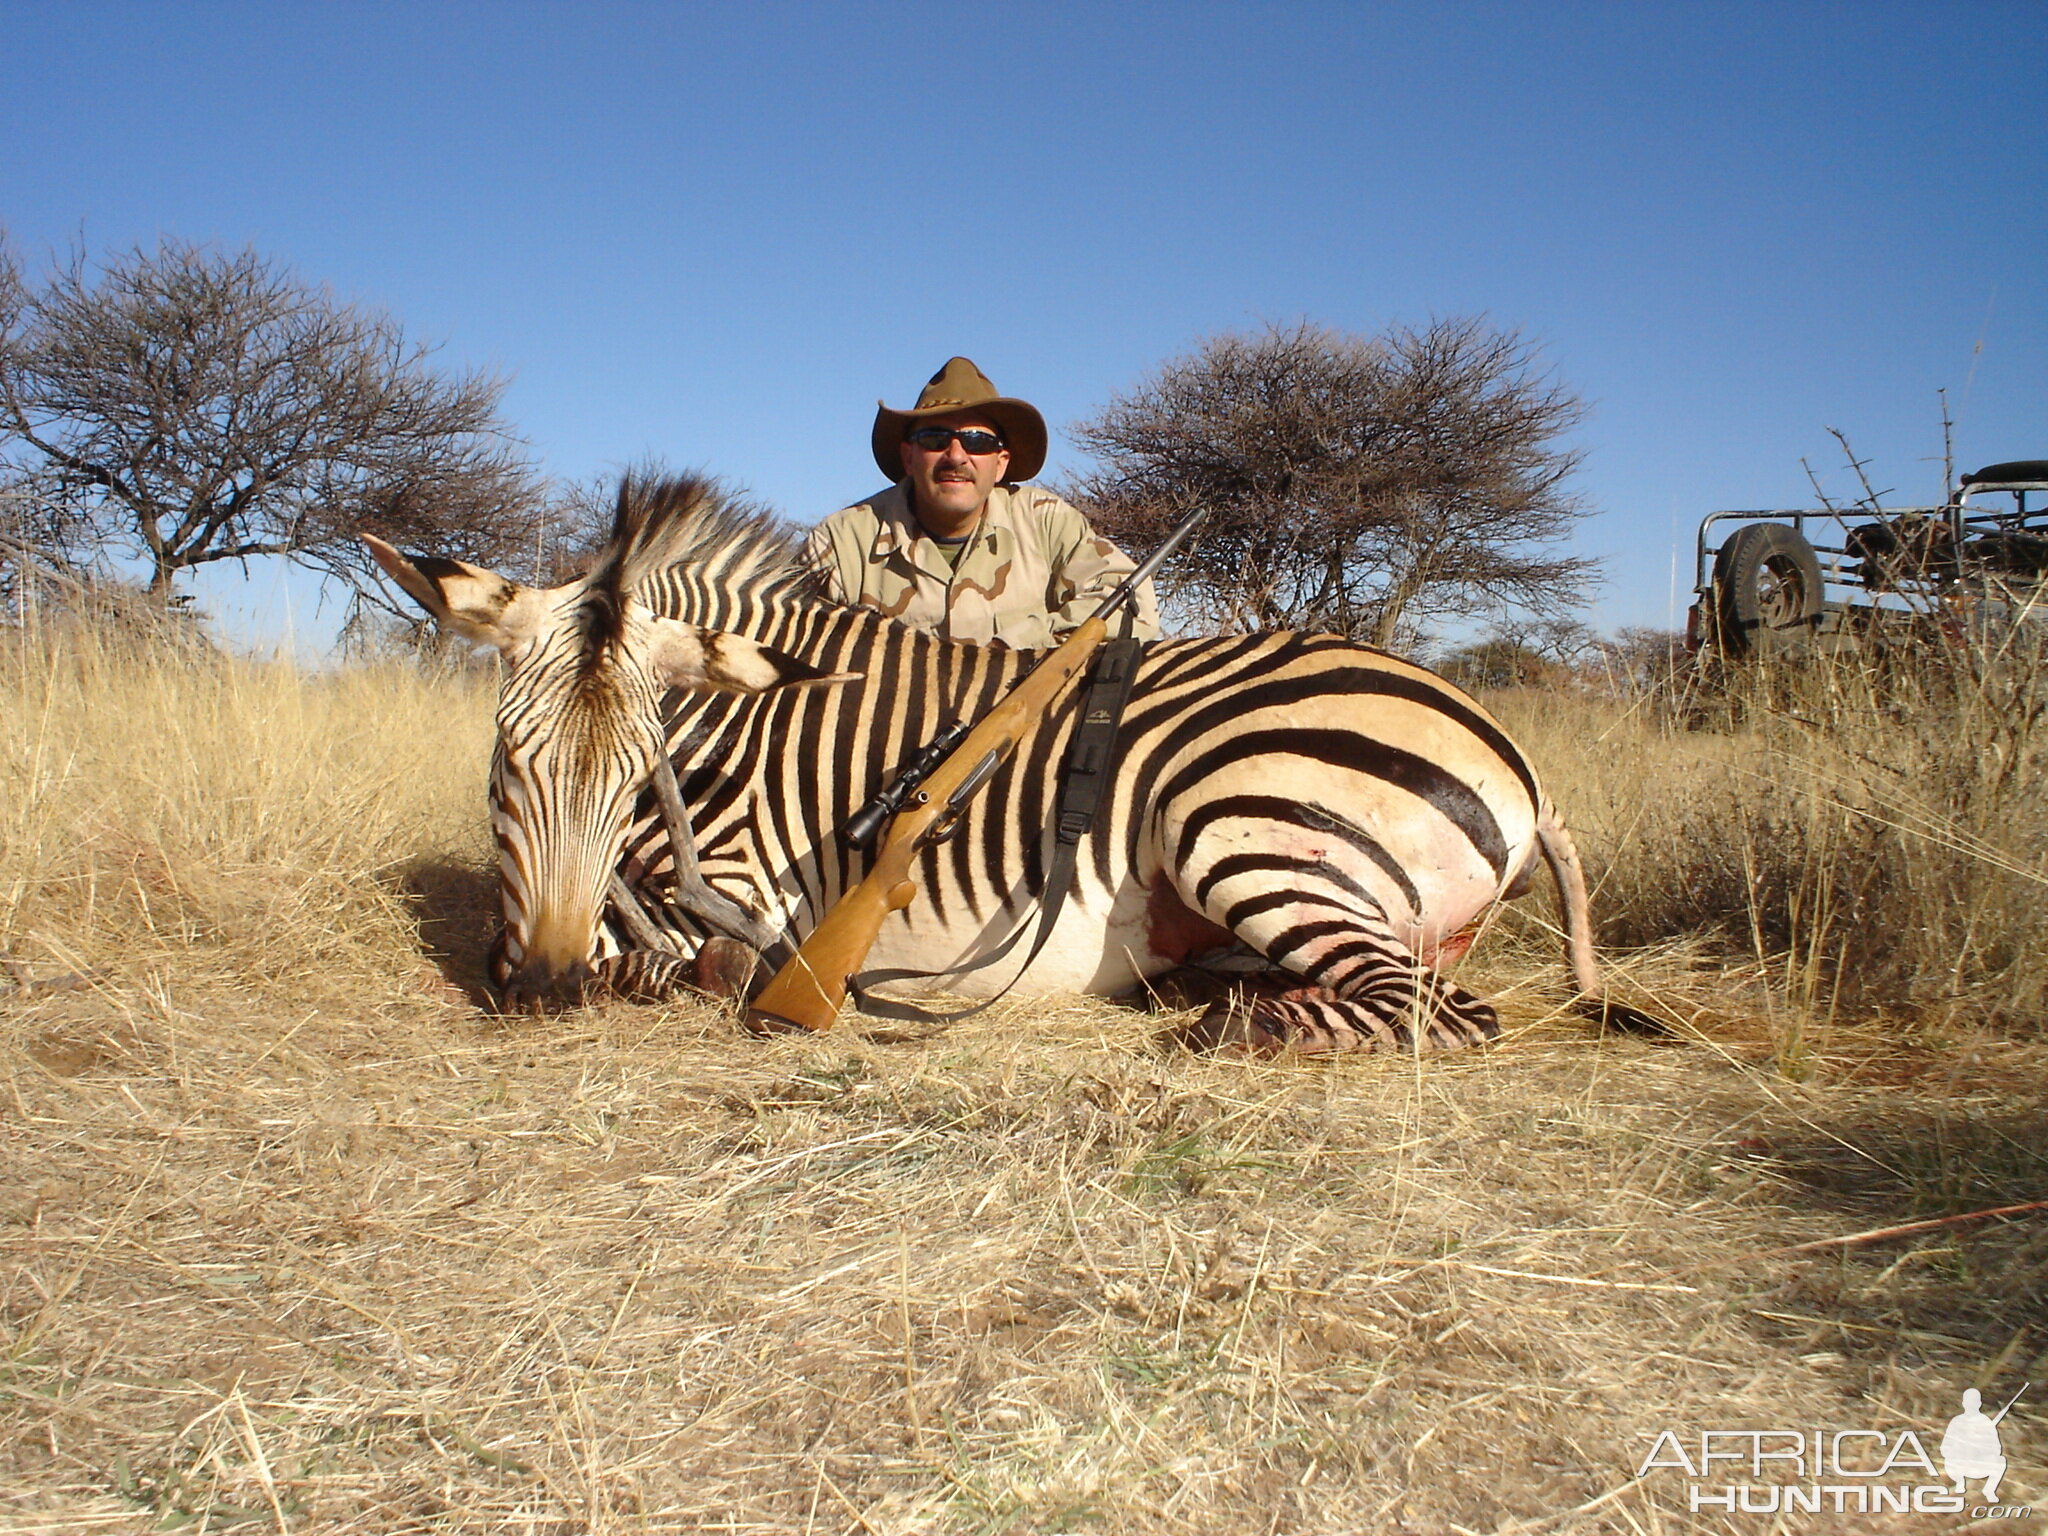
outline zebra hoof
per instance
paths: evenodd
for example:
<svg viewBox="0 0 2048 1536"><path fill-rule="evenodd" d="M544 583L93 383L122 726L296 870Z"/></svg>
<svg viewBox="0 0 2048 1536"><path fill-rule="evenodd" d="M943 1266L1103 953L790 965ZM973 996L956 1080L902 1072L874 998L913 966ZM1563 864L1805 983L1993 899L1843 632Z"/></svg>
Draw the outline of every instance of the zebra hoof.
<svg viewBox="0 0 2048 1536"><path fill-rule="evenodd" d="M700 948L693 964L692 983L698 990L723 999L741 999L747 995L759 963L758 952L740 941L717 935L706 940Z"/></svg>
<svg viewBox="0 0 2048 1536"><path fill-rule="evenodd" d="M1630 1034L1656 1041L1675 1042L1681 1038L1669 1025L1631 1006L1602 998L1581 999L1579 1010L1586 1016L1600 1023L1606 1032Z"/></svg>
<svg viewBox="0 0 2048 1536"><path fill-rule="evenodd" d="M1258 1006L1258 1000L1239 988L1232 988L1214 1000L1196 1021L1176 1032L1175 1038L1183 1047L1201 1053L1273 1057L1284 1053L1289 1047L1284 1027Z"/></svg>

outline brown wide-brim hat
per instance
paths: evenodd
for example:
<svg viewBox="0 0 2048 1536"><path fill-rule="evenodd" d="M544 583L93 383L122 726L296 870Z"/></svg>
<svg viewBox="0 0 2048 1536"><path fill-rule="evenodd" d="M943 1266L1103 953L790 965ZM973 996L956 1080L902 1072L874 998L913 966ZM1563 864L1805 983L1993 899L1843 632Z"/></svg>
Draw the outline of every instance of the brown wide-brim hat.
<svg viewBox="0 0 2048 1536"><path fill-rule="evenodd" d="M1048 445L1047 427L1037 408L1021 400L999 396L990 380L968 358L955 356L926 384L914 407L906 411L893 410L879 401L871 439L875 462L892 485L904 476L899 448L906 432L922 419L971 409L986 416L1001 432L1010 456L1006 480L1029 480L1044 466Z"/></svg>

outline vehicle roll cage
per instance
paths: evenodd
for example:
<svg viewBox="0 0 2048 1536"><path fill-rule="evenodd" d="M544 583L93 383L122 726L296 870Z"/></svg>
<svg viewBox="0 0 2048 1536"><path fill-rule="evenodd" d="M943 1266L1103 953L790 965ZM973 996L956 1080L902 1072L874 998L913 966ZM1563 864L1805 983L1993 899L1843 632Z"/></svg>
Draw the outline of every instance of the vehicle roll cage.
<svg viewBox="0 0 2048 1536"><path fill-rule="evenodd" d="M1985 594L1992 586L2036 588L2048 581L2048 500L2029 505L2029 497L2048 494L2048 460L2002 462L1960 477L1952 497L1941 506L1886 509L1863 507L1715 511L1701 520L1695 540L1697 614L1710 617L1724 611L1725 552L1734 546L1717 534L1724 525L1769 523L1787 526L1809 545L1818 564L1823 591L1814 616L1813 632L1824 635L1840 628L1846 611L1851 609L1905 611L1918 606L1914 600ZM2011 507L1986 508L1972 503L1974 497L2012 494ZM1901 557L1885 560L1878 551L1887 544Z"/></svg>

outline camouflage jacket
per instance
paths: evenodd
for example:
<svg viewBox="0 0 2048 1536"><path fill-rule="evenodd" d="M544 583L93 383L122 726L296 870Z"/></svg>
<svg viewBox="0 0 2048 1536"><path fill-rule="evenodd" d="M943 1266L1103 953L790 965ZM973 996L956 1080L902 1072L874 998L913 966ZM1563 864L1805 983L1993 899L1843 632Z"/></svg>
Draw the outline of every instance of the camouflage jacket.
<svg viewBox="0 0 2048 1536"><path fill-rule="evenodd" d="M1029 485L995 487L954 569L910 511L906 488L900 484L826 518L809 534L805 558L820 572L824 588L834 598L866 604L909 624L953 638L1025 648L1049 647L1083 622L1136 564L1093 529L1081 512L1048 491ZM1156 599L1149 580L1138 591L1133 635L1155 639L1160 633Z"/></svg>

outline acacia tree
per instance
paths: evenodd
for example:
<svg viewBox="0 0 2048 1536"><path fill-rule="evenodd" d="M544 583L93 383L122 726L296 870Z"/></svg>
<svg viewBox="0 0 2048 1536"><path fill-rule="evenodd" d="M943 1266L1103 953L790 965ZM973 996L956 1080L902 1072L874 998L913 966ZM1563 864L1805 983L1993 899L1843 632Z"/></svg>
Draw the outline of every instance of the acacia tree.
<svg viewBox="0 0 2048 1536"><path fill-rule="evenodd" d="M0 476L0 610L19 614L25 606L52 591L84 583L91 530L75 515L75 509L44 493L44 487L27 477Z"/></svg>
<svg viewBox="0 0 2048 1536"><path fill-rule="evenodd" d="M1587 660L1600 654L1603 644L1588 625L1573 618L1537 616L1521 613L1500 616L1486 633L1438 656L1430 664L1450 679L1467 688L1562 687L1578 679Z"/></svg>
<svg viewBox="0 0 2048 1536"><path fill-rule="evenodd" d="M516 557L531 546L544 495L520 445L497 414L504 381L482 372L440 373L428 366L432 349L407 341L397 323L381 312L342 302L266 257L167 240L151 251L139 247L91 269L80 250L32 289L12 254L0 248L0 454L10 475L105 545L142 557L151 594L167 598L177 573L211 562L274 554L342 578L362 592L369 568L357 531L488 563Z"/></svg>
<svg viewBox="0 0 2048 1536"><path fill-rule="evenodd" d="M1432 621L1518 609L1557 616L1583 599L1592 564L1552 549L1585 511L1565 487L1579 456L1556 441L1584 415L1577 397L1539 371L1535 350L1514 332L1455 317L1367 338L1306 323L1211 338L1073 429L1102 466L1069 487L1107 535L1135 549L1154 543L1176 517L1198 504L1211 510L1192 547L1161 573L1165 597L1196 623L1223 631L1299 627L1341 633L1384 646L1414 641Z"/></svg>
<svg viewBox="0 0 2048 1536"><path fill-rule="evenodd" d="M1624 626L1611 637L1596 642L1582 669L1602 690L1628 699L1641 699L1682 681L1693 662L1682 633L1653 627Z"/></svg>

